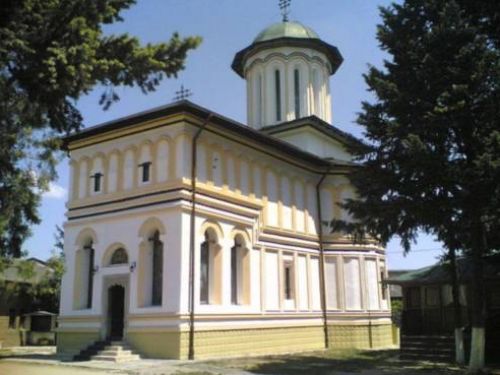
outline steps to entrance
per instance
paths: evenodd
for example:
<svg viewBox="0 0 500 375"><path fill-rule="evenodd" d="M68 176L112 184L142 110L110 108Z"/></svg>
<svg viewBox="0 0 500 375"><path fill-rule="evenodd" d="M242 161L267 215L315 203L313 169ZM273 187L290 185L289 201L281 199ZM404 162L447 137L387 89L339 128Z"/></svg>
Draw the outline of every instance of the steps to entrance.
<svg viewBox="0 0 500 375"><path fill-rule="evenodd" d="M453 362L455 353L454 344L454 336L415 335L417 336L401 335L401 343L400 358L406 360L425 360L437 362Z"/></svg>
<svg viewBox="0 0 500 375"><path fill-rule="evenodd" d="M93 360L100 361L123 362L131 361L140 359L140 356L134 352L132 348L125 341L97 341L82 351L72 359L76 361L86 361Z"/></svg>

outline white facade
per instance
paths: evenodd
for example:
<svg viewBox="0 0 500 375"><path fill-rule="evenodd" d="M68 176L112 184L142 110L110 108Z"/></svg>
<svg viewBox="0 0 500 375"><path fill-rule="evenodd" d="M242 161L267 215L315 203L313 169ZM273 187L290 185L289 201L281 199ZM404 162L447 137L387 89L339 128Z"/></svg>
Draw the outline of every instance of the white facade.
<svg viewBox="0 0 500 375"><path fill-rule="evenodd" d="M335 218L349 220L349 215L338 204L355 195L347 177L350 157L342 141L306 125L270 136L256 130L262 127L313 115L327 122L331 122L330 59L320 51L309 47L280 46L255 53L243 61L248 91L248 122L252 130L188 102L178 103L111 123L70 137L67 145L71 160L71 182L65 231L66 272L63 278L59 330L62 350L76 350L75 337L82 331L89 335L80 341L119 335L129 339L152 355L158 355L151 332L184 333L190 328L210 332L256 329L295 329L294 334L304 327L336 325L390 324L389 298L383 280L387 272L384 249L374 243L354 245L349 238L331 232L325 223ZM182 358L184 351L174 348L161 356ZM111 288L118 285L125 291L122 297L114 295ZM311 348L321 347L323 340L312 338ZM275 348L289 350L286 340ZM74 347L63 347L66 336ZM194 274L190 271L191 258L194 262ZM191 159L196 146L196 163ZM191 290L195 304L190 304Z"/></svg>

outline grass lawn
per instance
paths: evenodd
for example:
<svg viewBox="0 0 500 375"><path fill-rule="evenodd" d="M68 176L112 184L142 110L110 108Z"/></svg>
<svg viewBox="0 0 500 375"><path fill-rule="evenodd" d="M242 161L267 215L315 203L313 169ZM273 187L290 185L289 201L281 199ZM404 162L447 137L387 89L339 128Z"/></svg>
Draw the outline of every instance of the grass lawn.
<svg viewBox="0 0 500 375"><path fill-rule="evenodd" d="M323 375L350 373L360 373L368 375L389 374L400 374L404 375L417 374L464 374L463 370L451 365L411 361L400 361L398 358L399 350L371 351L347 350L329 350L285 355L241 358L212 361L208 363L217 366L234 369L240 369L260 374Z"/></svg>

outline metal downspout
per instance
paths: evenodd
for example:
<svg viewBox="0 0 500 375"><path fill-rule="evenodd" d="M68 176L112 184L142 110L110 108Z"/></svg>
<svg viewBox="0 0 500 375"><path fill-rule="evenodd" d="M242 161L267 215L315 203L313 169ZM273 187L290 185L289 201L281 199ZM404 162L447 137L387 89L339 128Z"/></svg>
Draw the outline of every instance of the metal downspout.
<svg viewBox="0 0 500 375"><path fill-rule="evenodd" d="M189 280L189 308L190 312L189 323L190 330L189 331L189 344L188 359L193 360L194 358L194 314L195 310L194 297L194 282L195 260L195 228L196 200L196 187L197 165L197 140L214 114L210 113L196 133L192 140L191 171L191 199L192 203L190 221L190 257Z"/></svg>
<svg viewBox="0 0 500 375"><path fill-rule="evenodd" d="M327 319L326 300L326 296L325 292L326 288L325 275L324 254L323 239L322 216L321 207L321 199L320 188L328 173L328 171L324 173L316 186L317 206L318 230L319 241L320 257L320 282L321 300L321 304L323 319L323 325L325 348L329 348L329 341Z"/></svg>

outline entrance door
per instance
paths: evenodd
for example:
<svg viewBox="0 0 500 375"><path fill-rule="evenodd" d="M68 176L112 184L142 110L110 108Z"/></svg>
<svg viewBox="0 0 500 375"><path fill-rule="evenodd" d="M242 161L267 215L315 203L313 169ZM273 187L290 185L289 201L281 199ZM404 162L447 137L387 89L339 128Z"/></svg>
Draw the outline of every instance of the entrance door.
<svg viewBox="0 0 500 375"><path fill-rule="evenodd" d="M116 285L109 288L108 295L109 323L110 322L109 333L110 339L120 339L123 337L124 321L124 310L125 294L125 290L123 286Z"/></svg>

